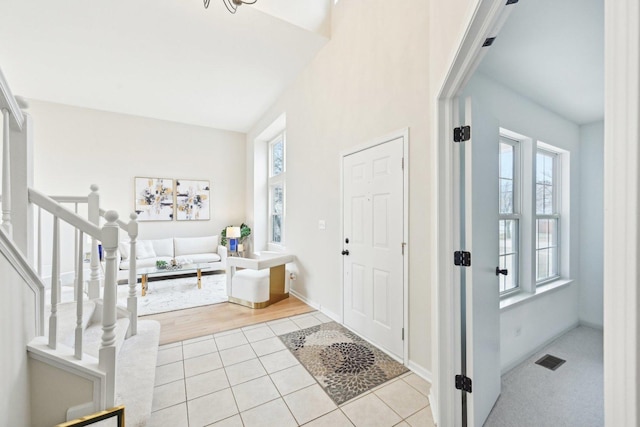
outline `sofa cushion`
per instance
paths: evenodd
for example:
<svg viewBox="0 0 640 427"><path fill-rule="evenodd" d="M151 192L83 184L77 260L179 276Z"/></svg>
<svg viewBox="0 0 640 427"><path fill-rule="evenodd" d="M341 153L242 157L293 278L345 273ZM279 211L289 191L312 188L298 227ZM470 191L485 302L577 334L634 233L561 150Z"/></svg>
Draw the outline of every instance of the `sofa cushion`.
<svg viewBox="0 0 640 427"><path fill-rule="evenodd" d="M122 259L128 259L130 256L130 243L128 242L119 242L118 247Z"/></svg>
<svg viewBox="0 0 640 427"><path fill-rule="evenodd" d="M174 248L176 257L197 254L217 253L218 239L218 235L213 236L180 238L174 238Z"/></svg>
<svg viewBox="0 0 640 427"><path fill-rule="evenodd" d="M183 263L206 263L219 262L222 258L216 253L206 253L202 254L192 254L185 256L176 257L176 261Z"/></svg>
<svg viewBox="0 0 640 427"><path fill-rule="evenodd" d="M136 247L136 258L141 259L156 258L156 254L152 242L147 240L142 240L137 242Z"/></svg>
<svg viewBox="0 0 640 427"><path fill-rule="evenodd" d="M149 240L152 244L156 256L161 257L174 257L174 249L173 238L164 238L166 239Z"/></svg>

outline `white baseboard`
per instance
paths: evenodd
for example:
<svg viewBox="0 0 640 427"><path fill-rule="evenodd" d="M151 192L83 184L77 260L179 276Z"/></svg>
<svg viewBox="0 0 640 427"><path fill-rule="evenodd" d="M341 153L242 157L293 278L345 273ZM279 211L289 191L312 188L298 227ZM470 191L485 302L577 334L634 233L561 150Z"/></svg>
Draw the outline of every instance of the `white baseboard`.
<svg viewBox="0 0 640 427"><path fill-rule="evenodd" d="M429 402L429 406L432 413L432 417L434 421L434 424L439 425L439 418L437 410L436 400L435 396L433 392L433 388L431 388L428 398Z"/></svg>
<svg viewBox="0 0 640 427"><path fill-rule="evenodd" d="M296 291L292 289L290 289L289 293L299 299L306 304L317 310L320 310L320 305L310 300L302 295Z"/></svg>
<svg viewBox="0 0 640 427"><path fill-rule="evenodd" d="M432 374L430 371L423 367L410 360L409 359L407 366L407 368L420 377L431 384L432 384Z"/></svg>
<svg viewBox="0 0 640 427"><path fill-rule="evenodd" d="M582 320L580 320L579 323L579 325L589 327L598 330L603 331L603 326L602 324L598 324Z"/></svg>
<svg viewBox="0 0 640 427"><path fill-rule="evenodd" d="M306 304L314 308L327 316L336 322L342 324L342 317L339 315L329 310L325 307L322 307L322 305L308 299L292 289L288 292L294 296L299 299Z"/></svg>
<svg viewBox="0 0 640 427"><path fill-rule="evenodd" d="M566 328L559 333L553 336L531 350L524 355L518 358L514 361L506 365L501 371L501 375L504 375L519 365L544 348L563 335L579 326L581 323L577 322Z"/></svg>

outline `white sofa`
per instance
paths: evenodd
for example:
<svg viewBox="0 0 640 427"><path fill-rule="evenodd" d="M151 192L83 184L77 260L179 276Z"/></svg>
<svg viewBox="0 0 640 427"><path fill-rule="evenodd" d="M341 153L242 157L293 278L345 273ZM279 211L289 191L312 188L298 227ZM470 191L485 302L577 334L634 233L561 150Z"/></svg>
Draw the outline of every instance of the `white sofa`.
<svg viewBox="0 0 640 427"><path fill-rule="evenodd" d="M150 240L138 240L136 244L136 269L154 267L157 261L163 260L169 263L174 259L179 262L186 263L205 263L210 264L209 270L226 270L227 248L218 244L220 238L215 235L202 237L169 238ZM121 242L118 247L119 257L119 271L129 270L131 262L130 257L130 242Z"/></svg>

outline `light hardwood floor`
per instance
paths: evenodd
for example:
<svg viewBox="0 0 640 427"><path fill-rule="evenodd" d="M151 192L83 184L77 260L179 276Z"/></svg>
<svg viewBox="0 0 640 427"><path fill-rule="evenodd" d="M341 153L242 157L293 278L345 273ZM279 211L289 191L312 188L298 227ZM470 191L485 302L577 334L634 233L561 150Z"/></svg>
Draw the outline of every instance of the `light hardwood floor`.
<svg viewBox="0 0 640 427"><path fill-rule="evenodd" d="M223 303L152 315L140 316L141 320L150 319L157 320L161 325L160 345L172 343L219 332L244 327L254 324L297 315L316 310L292 296L286 299L263 309L251 309L235 304Z"/></svg>

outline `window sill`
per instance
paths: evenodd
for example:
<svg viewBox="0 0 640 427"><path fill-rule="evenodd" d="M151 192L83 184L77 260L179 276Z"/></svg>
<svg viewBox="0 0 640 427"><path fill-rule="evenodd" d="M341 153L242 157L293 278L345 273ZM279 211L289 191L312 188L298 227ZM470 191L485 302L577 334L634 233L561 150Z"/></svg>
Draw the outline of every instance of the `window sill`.
<svg viewBox="0 0 640 427"><path fill-rule="evenodd" d="M541 285L536 288L535 293L531 293L522 291L505 297L500 300L500 311L505 311L519 305L537 298L544 294L566 287L573 283L573 279L560 279Z"/></svg>
<svg viewBox="0 0 640 427"><path fill-rule="evenodd" d="M273 252L282 253L286 252L286 248L284 245L272 243L268 243L267 246L267 251Z"/></svg>

